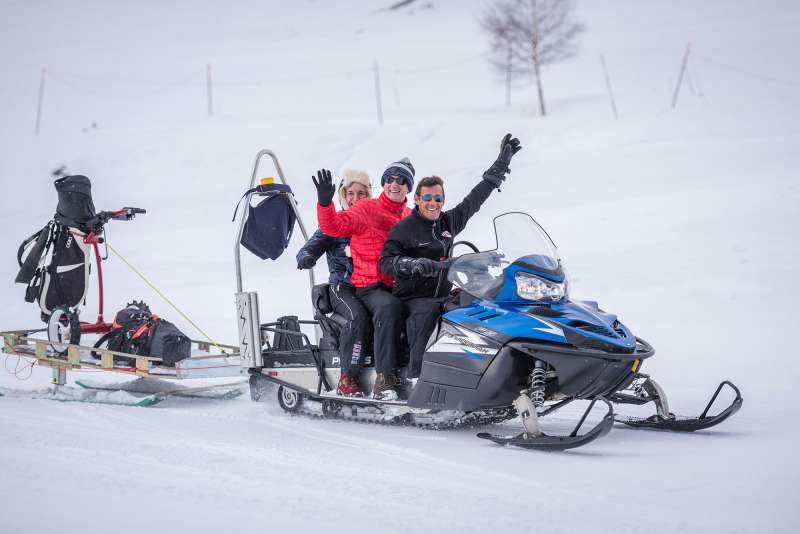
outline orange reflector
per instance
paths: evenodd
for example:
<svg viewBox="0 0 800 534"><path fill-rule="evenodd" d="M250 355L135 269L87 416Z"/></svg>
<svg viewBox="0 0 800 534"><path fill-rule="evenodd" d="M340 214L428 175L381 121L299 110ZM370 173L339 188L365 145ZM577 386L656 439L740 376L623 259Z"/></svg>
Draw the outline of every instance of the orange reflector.
<svg viewBox="0 0 800 534"><path fill-rule="evenodd" d="M640 367L641 361L640 359L635 359L637 360L634 360L631 370L634 373L636 373Z"/></svg>
<svg viewBox="0 0 800 534"><path fill-rule="evenodd" d="M274 177L265 177L260 180L260 184L262 185L266 185L274 183Z"/></svg>

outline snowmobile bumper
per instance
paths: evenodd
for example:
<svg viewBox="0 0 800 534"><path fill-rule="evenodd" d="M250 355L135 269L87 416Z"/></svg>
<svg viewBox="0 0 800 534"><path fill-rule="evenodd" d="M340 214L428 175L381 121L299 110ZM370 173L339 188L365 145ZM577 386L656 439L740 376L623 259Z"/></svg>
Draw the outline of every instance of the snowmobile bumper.
<svg viewBox="0 0 800 534"><path fill-rule="evenodd" d="M659 407L659 413L646 418L618 416L615 421L636 428L644 428L684 432L692 432L716 426L736 413L742 407L743 399L740 391L732 382L725 380L718 387L700 416L695 418L678 416L668 412L664 413L660 407L661 397L648 395L641 398L619 393L611 398L612 402L634 404L642 404L652 401ZM725 386L733 390L735 397L730 405L716 415L707 415ZM647 380L653 382L648 376Z"/></svg>
<svg viewBox="0 0 800 534"><path fill-rule="evenodd" d="M636 338L637 344L635 351L629 354L610 353L598 350L582 348L566 345L554 345L525 341L513 341L507 344L517 351L530 356L535 360L541 360L552 366L558 373L558 390L568 397L583 398L607 397L625 387L636 377L636 369L640 366L642 361L654 355L655 351L650 344L640 338Z"/></svg>

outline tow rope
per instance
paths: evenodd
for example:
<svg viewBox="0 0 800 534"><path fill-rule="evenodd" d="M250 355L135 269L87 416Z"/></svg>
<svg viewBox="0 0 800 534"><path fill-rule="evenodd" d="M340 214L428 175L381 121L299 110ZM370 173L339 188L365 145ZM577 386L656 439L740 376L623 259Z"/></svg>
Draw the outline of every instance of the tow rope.
<svg viewBox="0 0 800 534"><path fill-rule="evenodd" d="M227 352L181 310L142 273L137 269L123 256L106 241L106 246L151 288L169 305L178 313L202 335L208 340L210 344L220 350L223 354L227 354Z"/></svg>

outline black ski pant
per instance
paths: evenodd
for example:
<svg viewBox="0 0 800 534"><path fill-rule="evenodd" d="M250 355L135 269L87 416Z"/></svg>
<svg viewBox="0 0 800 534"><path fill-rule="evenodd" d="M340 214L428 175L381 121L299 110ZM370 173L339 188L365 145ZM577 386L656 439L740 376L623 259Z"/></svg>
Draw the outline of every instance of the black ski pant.
<svg viewBox="0 0 800 534"><path fill-rule="evenodd" d="M396 372L403 322L403 302L393 295L390 288L382 284L376 284L371 286L356 289L356 294L372 316L374 331L374 353L376 372L385 374Z"/></svg>
<svg viewBox="0 0 800 534"><path fill-rule="evenodd" d="M348 321L343 325L339 334L339 350L341 354L341 371L357 379L364 362L364 356L372 352L370 345L372 335L372 326L369 313L362 303L356 296L354 287L344 284L338 284L338 287L330 286L330 297L334 312Z"/></svg>
<svg viewBox="0 0 800 534"><path fill-rule="evenodd" d="M406 333L409 346L409 357L408 378L419 378L423 359L427 343L436 326L441 313L443 298L435 298L421 297L403 301Z"/></svg>

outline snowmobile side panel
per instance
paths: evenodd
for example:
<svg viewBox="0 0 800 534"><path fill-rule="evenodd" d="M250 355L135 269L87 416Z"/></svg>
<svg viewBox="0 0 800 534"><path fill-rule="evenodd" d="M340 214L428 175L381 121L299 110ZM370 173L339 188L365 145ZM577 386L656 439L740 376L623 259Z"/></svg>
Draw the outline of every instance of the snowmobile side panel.
<svg viewBox="0 0 800 534"><path fill-rule="evenodd" d="M526 380L533 367L533 362L529 357L522 356L508 347L503 347L492 360L474 387L458 386L454 384L456 376L461 375L462 384L470 385L474 383L475 375L463 369L449 368L448 383L439 382L442 378L442 365L424 361L420 378L408 400L408 405L412 407L446 410L471 411L482 409L509 406L518 395L520 390L526 387Z"/></svg>
<svg viewBox="0 0 800 534"><path fill-rule="evenodd" d="M478 386L481 378L481 373L457 368L451 365L447 365L428 361L424 362L426 381L432 382L440 385L474 389Z"/></svg>

